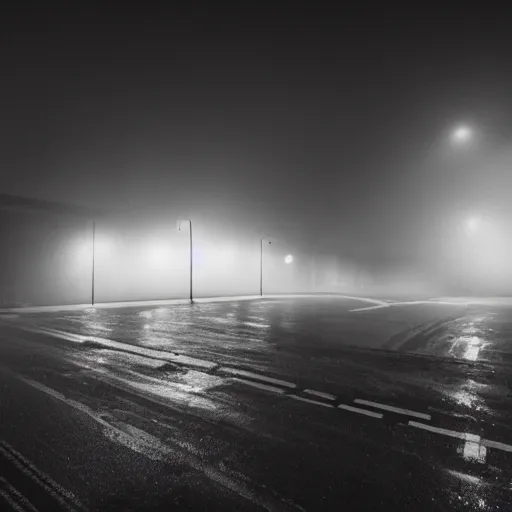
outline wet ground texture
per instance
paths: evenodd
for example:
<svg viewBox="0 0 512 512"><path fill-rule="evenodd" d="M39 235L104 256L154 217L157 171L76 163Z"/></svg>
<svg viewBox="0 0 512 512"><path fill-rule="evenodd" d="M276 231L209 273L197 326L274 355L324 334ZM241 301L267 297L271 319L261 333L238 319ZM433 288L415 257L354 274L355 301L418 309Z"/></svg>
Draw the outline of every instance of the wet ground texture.
<svg viewBox="0 0 512 512"><path fill-rule="evenodd" d="M11 508L53 510L227 510L512 510L512 438L511 397L512 307L498 302L479 304L444 300L411 302L369 301L336 297L298 297L168 306L102 308L2 316L0 327L0 453L1 460L0 503Z"/></svg>

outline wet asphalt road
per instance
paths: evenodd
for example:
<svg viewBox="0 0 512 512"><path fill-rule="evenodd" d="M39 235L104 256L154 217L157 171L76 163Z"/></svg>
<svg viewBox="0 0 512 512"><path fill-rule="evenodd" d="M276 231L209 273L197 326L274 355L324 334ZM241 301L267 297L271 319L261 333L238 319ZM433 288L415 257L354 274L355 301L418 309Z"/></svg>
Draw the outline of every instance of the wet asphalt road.
<svg viewBox="0 0 512 512"><path fill-rule="evenodd" d="M511 352L512 314L511 307L448 303L382 304L332 298L274 299L147 308L95 309L4 317L0 331L0 504L32 511L22 497L39 510L384 510L512 510Z"/></svg>

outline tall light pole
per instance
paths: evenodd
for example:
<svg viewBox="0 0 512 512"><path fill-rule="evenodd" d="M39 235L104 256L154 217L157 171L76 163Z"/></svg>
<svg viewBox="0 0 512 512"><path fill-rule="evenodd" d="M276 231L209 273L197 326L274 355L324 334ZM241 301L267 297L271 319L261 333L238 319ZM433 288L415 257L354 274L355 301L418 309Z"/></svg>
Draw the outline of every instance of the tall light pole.
<svg viewBox="0 0 512 512"><path fill-rule="evenodd" d="M260 242L260 295L262 298L263 294L263 242L265 241L269 244L271 244L271 241L268 241L261 237Z"/></svg>
<svg viewBox="0 0 512 512"><path fill-rule="evenodd" d="M190 302L193 303L193 243L192 224L192 220L186 220L183 222L188 222L190 231L189 232L189 247L190 269ZM177 225L178 231L182 231L181 226L181 220L177 220Z"/></svg>
<svg viewBox="0 0 512 512"><path fill-rule="evenodd" d="M93 220L92 227L92 271L91 294L91 303L94 307L95 301L95 240L96 222L97 221Z"/></svg>

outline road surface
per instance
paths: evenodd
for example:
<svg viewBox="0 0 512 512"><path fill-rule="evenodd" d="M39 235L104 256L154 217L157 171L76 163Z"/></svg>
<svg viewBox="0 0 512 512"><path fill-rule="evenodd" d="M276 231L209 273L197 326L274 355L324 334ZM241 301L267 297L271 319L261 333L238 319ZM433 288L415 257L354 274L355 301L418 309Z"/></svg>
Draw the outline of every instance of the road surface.
<svg viewBox="0 0 512 512"><path fill-rule="evenodd" d="M0 326L0 504L13 510L311 510L512 510L511 356L512 307L498 303L469 304L452 300L400 303L327 297L304 297L158 307L106 308L3 316Z"/></svg>

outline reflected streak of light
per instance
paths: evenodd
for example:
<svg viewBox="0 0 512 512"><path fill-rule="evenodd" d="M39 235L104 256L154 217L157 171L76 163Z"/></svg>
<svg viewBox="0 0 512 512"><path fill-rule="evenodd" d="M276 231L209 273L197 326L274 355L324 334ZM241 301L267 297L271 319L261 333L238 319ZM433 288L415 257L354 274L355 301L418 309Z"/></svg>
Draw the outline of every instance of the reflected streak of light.
<svg viewBox="0 0 512 512"><path fill-rule="evenodd" d="M468 360L475 361L477 360L480 349L480 347L476 346L469 346L466 350L463 356L464 358Z"/></svg>
<svg viewBox="0 0 512 512"><path fill-rule="evenodd" d="M140 383L129 381L125 379L120 380L124 380L127 385L138 389L143 392L149 393L155 395L174 401L181 402L199 409L214 411L218 408L214 402L191 393L192 386L179 384L174 384L175 389L172 389L169 385L147 384Z"/></svg>
<svg viewBox="0 0 512 512"><path fill-rule="evenodd" d="M262 329L266 329L270 328L270 325L266 324L262 324L253 322L244 322L244 325L248 326Z"/></svg>
<svg viewBox="0 0 512 512"><path fill-rule="evenodd" d="M458 404L467 406L468 407L473 407L478 400L478 398L474 395L466 391L459 391L459 392L452 394L453 398Z"/></svg>
<svg viewBox="0 0 512 512"><path fill-rule="evenodd" d="M95 330L107 332L111 332L112 330L112 328L107 327L107 326L100 322L96 322L98 321L89 323L89 327Z"/></svg>
<svg viewBox="0 0 512 512"><path fill-rule="evenodd" d="M465 473L464 473L454 470L447 469L446 471L452 475L460 479L461 480L477 485L483 485L483 482L484 483L480 477L478 477Z"/></svg>
<svg viewBox="0 0 512 512"><path fill-rule="evenodd" d="M475 461L483 463L486 461L487 450L485 446L481 446L479 442L470 441L466 441L464 445L463 454L463 459L471 461Z"/></svg>

